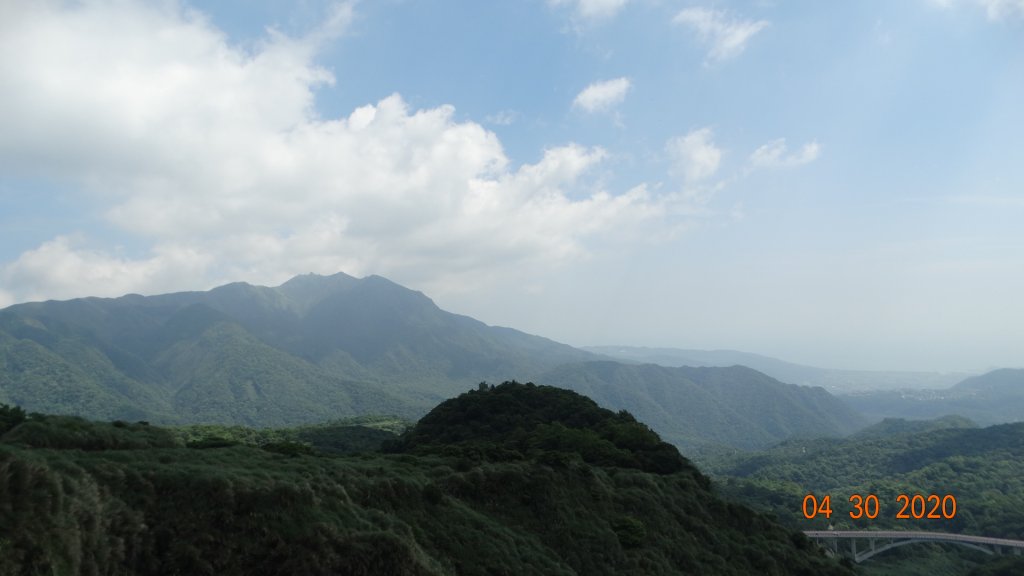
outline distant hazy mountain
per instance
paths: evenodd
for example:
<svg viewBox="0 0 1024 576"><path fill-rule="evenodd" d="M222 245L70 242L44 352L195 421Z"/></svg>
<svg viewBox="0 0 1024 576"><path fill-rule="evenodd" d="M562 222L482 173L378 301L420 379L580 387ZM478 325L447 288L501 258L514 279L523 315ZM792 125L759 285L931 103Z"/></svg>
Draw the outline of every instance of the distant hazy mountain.
<svg viewBox="0 0 1024 576"><path fill-rule="evenodd" d="M926 419L953 414L967 418L981 425L986 425L1024 421L1024 369L1000 369L978 376L968 378L949 388L938 390L910 390L865 392L841 397L844 401L871 419L892 418Z"/></svg>
<svg viewBox="0 0 1024 576"><path fill-rule="evenodd" d="M657 364L670 367L687 366L727 366L740 365L752 368L784 382L808 386L821 386L833 393L847 393L856 391L913 388L943 388L951 386L969 375L964 373L951 373L896 371L866 371L829 369L796 364L765 356L732 350L700 350L619 346L593 346L582 349L621 360Z"/></svg>
<svg viewBox="0 0 1024 576"><path fill-rule="evenodd" d="M977 376L968 378L955 385L953 389L972 396L986 396L996 398L1024 398L1024 369L1007 369L996 370Z"/></svg>
<svg viewBox="0 0 1024 576"><path fill-rule="evenodd" d="M742 366L723 368L668 368L651 364L629 365L609 361L563 365L539 377L536 382L575 390L612 409L624 409L639 416L669 441L684 447L718 444L747 448L761 448L793 436L845 435L863 426L864 419L822 388L812 388L783 383L764 374Z"/></svg>
<svg viewBox="0 0 1024 576"><path fill-rule="evenodd" d="M597 362L605 357L507 328L491 327L471 318L442 311L426 296L377 276L358 279L338 273L332 276L303 275L274 288L233 283L209 291L114 298L87 298L16 305L0 311L0 402L18 404L31 411L80 414L88 417L175 423L216 423L267 426L294 425L356 415L389 413L415 418L440 401L476 386L481 381L528 380L581 390L609 408L629 410L671 441L684 445L715 443L756 447L795 435L844 434L861 423L824 390L786 385L753 370L738 368L676 369Z"/></svg>

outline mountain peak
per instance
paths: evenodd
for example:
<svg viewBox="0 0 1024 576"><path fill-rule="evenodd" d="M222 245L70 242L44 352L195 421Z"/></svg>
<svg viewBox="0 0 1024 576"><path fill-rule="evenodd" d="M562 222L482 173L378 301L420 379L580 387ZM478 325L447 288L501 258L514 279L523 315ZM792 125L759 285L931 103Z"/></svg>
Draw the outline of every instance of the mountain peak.
<svg viewBox="0 0 1024 576"><path fill-rule="evenodd" d="M313 273L298 275L273 289L293 303L298 312L304 313L327 298L335 294L347 291L354 287L360 280L342 272L331 275L321 275Z"/></svg>
<svg viewBox="0 0 1024 576"><path fill-rule="evenodd" d="M289 286L318 283L333 283L354 282L358 279L340 271L334 274L324 275L311 272L297 275L288 280L276 288L282 288Z"/></svg>

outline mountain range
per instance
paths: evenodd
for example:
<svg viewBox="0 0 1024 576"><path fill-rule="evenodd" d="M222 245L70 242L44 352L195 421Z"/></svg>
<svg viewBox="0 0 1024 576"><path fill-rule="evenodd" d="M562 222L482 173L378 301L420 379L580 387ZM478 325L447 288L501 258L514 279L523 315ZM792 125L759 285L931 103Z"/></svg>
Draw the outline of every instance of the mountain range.
<svg viewBox="0 0 1024 576"><path fill-rule="evenodd" d="M950 387L936 390L908 390L863 392L842 397L845 402L871 419L891 418L927 419L953 414L968 418L982 425L986 425L1024 421L1024 369L1003 368L966 379Z"/></svg>
<svg viewBox="0 0 1024 576"><path fill-rule="evenodd" d="M863 391L905 389L938 389L950 387L973 374L959 372L947 372L847 370L823 368L798 364L762 355L732 350L705 350L622 346L586 346L585 350L604 355L623 361L650 363L669 367L688 366L726 367L736 365L747 366L784 382L808 386L820 386L834 394L854 393Z"/></svg>
<svg viewBox="0 0 1024 576"><path fill-rule="evenodd" d="M133 295L110 299L92 298L15 305L0 312L0 401L13 402L32 410L126 419L283 425L365 413L393 413L411 417L482 379L499 380L508 373L527 378L565 362L591 358L589 353L510 329L490 327L467 317L444 312L425 296L374 275L361 280L340 273L332 276L299 276L275 288L233 283L205 292L188 292L146 297Z"/></svg>
<svg viewBox="0 0 1024 576"><path fill-rule="evenodd" d="M496 327L440 309L425 295L375 275L359 279L344 274L298 276L274 288L234 282L208 291L25 303L0 310L0 402L16 404L32 411L169 424L202 423L289 426L366 414L391 414L416 419L440 401L474 387L481 381L527 380L576 390L615 410L627 410L678 445L719 444L757 448L794 435L843 435L865 424L855 412L820 388L790 385L746 367L674 368L623 362L508 328Z"/></svg>

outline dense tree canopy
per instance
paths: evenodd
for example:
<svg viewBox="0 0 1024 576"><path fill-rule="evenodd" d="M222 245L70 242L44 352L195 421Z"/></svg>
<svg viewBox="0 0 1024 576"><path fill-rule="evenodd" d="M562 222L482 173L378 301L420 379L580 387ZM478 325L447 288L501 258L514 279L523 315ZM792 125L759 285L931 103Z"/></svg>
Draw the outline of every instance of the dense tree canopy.
<svg viewBox="0 0 1024 576"><path fill-rule="evenodd" d="M742 506L723 501L706 489L706 480L676 452L626 414L610 413L574 393L512 383L469 393L439 409L394 446L405 453L329 456L294 431L247 432L238 428L168 430L142 423L99 423L67 417L40 417L19 423L0 438L0 574L401 574L424 575L543 574L547 575L684 574L852 575L803 537ZM350 424L319 429L336 444L348 433L367 428Z"/></svg>
<svg viewBox="0 0 1024 576"><path fill-rule="evenodd" d="M579 459L590 464L631 468L658 473L671 473L686 470L706 482L705 478L671 445L662 441L656 434L624 410L616 413L598 406L594 401L572 391L529 383L506 382L497 386L482 384L479 389L442 403L424 417L393 446L395 451L473 455L488 459L517 458L543 456L550 459L556 454Z"/></svg>

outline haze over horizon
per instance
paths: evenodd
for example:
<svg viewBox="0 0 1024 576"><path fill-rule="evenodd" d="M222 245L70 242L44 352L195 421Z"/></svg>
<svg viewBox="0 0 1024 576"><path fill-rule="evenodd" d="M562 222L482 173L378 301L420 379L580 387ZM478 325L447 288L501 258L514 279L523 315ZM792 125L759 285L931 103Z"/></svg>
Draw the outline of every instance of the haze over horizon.
<svg viewBox="0 0 1024 576"><path fill-rule="evenodd" d="M386 2L119 2L3 3L0 14L0 308L24 301L207 289L233 280L274 286L299 273L380 275L426 294L447 310L578 346L606 344L741 350L820 367L883 370L971 371L1024 365L1024 162L1024 4L1018 0L921 0L844 5L632 0L540 0L520 3Z"/></svg>

